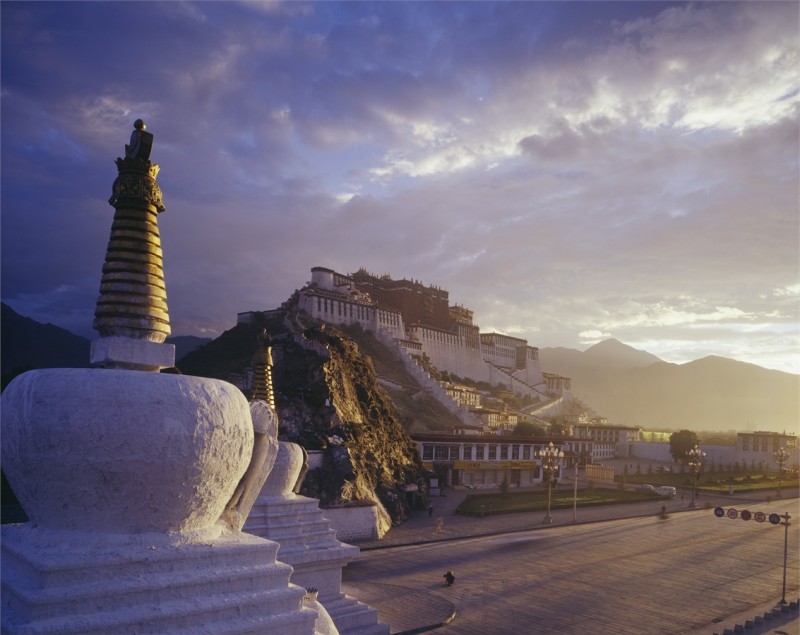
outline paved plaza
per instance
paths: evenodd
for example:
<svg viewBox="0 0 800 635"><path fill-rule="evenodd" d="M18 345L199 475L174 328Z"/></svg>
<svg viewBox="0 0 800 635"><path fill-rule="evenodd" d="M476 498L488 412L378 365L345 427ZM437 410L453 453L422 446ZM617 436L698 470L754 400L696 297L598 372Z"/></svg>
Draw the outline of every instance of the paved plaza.
<svg viewBox="0 0 800 635"><path fill-rule="evenodd" d="M452 512L467 492L448 490L446 497L435 500L434 514L419 513L406 524L392 529L383 540L360 543L362 555L345 568L343 590L378 609L381 621L390 624L392 633L419 631L441 624L441 632L470 635L515 633L648 634L716 634L772 609L781 600L785 527L714 516L713 508L716 504L757 512L789 514L787 600L797 600L800 584L798 557L800 510L797 497L778 501L730 497L701 500L703 507L687 511L687 502L676 499L666 502L668 518L659 518L661 502L554 511L554 525L542 525L543 512L481 518L458 517ZM747 633L799 633L796 610ZM457 581L453 587L441 587L442 573L454 569Z"/></svg>

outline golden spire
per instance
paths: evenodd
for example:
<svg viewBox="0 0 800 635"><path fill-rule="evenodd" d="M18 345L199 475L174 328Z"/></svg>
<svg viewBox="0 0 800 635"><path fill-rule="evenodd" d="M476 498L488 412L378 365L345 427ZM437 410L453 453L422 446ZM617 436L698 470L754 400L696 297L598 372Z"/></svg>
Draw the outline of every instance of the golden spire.
<svg viewBox="0 0 800 635"><path fill-rule="evenodd" d="M252 362L254 368L253 389L253 399L265 401L270 407L274 409L274 397L271 374L272 360L270 343L272 339L265 328L258 336L259 344L259 348L253 357Z"/></svg>

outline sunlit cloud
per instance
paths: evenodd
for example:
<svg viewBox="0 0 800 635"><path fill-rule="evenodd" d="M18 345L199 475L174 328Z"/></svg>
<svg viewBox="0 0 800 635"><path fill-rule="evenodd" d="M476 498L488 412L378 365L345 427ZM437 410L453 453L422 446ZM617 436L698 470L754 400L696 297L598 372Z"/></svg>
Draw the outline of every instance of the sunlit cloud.
<svg viewBox="0 0 800 635"><path fill-rule="evenodd" d="M451 302L469 307L481 328L525 337L532 346L585 347L610 336L675 361L713 354L768 361L771 368L794 368L799 355L795 330L800 306L798 182L800 78L797 3L594 3L591 20L573 3L462 3L352 3L153 3L156 16L145 36L129 28L138 8L124 3L2 3L2 293L9 305L88 334L110 219L106 199L134 118L142 117L156 136L153 153L168 210L160 220L173 331L208 335L229 328L239 311L276 307L307 280L309 268L320 264L347 273L360 267L449 289ZM123 75L109 50L143 50ZM75 41L76 22L87 36Z"/></svg>

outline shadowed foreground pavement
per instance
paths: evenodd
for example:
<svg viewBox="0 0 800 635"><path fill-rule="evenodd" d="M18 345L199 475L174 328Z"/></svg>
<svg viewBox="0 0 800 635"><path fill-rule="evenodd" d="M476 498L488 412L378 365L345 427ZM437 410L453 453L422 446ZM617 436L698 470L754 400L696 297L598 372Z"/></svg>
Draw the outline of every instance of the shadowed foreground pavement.
<svg viewBox="0 0 800 635"><path fill-rule="evenodd" d="M476 518L456 516L453 511L468 492L447 490L447 496L435 499L433 516L421 511L404 524L391 530L382 540L359 543L363 555L343 570L343 590L378 609L381 621L390 624L392 633L424 632L438 626L447 632L482 635L507 633L656 634L717 634L769 612L782 597L784 527L714 517L713 506L791 514L786 601L797 601L800 580L798 553L800 511L797 498L766 502L764 496L703 498L699 510L687 510L688 501L666 500L668 519L658 518L662 502L577 509L577 523L573 523L573 509L553 511L554 525L542 525L543 512ZM742 632L800 634L797 609ZM440 578L447 568L456 571L456 586L443 589Z"/></svg>

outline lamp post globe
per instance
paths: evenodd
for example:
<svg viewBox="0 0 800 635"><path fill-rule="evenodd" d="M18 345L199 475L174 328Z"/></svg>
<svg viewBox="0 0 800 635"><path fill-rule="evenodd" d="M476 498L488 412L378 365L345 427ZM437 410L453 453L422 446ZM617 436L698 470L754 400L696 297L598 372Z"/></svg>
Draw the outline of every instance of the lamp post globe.
<svg viewBox="0 0 800 635"><path fill-rule="evenodd" d="M688 508L696 508L696 490L697 480L702 469L706 453L700 449L697 445L696 445L687 452L687 464L692 475L692 497Z"/></svg>
<svg viewBox="0 0 800 635"><path fill-rule="evenodd" d="M548 487L547 512L543 522L545 524L552 524L553 521L550 513L552 494L553 476L558 471L561 461L564 457L564 453L551 442L536 454L541 459L542 465L543 475L546 480Z"/></svg>

